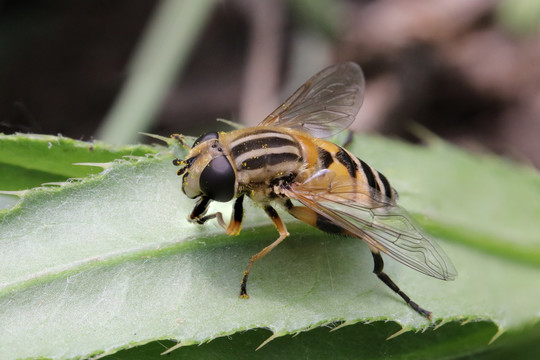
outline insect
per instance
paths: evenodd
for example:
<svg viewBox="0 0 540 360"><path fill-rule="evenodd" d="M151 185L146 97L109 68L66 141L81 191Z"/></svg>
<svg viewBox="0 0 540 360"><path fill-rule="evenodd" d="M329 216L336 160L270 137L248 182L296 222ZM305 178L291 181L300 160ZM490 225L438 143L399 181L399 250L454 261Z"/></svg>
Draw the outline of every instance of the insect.
<svg viewBox="0 0 540 360"><path fill-rule="evenodd" d="M225 132L210 132L199 137L193 144L185 160L176 159L172 162L181 168L176 173L182 177L182 190L187 197L199 199L187 220L200 224L215 218L229 235L237 235L241 230L244 197L248 197L261 206L277 228L279 236L275 241L251 257L243 274L239 297L249 298L246 287L252 265L265 256L290 235L273 205L279 205L299 220L326 232L359 238L367 242L374 260L373 272L414 310L430 320L431 312L422 308L400 289L383 270L384 265L381 252L426 275L445 280L452 280L457 274L453 264L441 248L423 232L406 211L396 205L398 195L385 176L345 149L321 138L329 137L347 128L354 120L362 104L365 82L361 69L356 63L345 63L329 67L316 74L257 126ZM230 222L226 225L220 212L206 215L211 201L227 202L235 199ZM181 135L171 135L186 146Z"/></svg>

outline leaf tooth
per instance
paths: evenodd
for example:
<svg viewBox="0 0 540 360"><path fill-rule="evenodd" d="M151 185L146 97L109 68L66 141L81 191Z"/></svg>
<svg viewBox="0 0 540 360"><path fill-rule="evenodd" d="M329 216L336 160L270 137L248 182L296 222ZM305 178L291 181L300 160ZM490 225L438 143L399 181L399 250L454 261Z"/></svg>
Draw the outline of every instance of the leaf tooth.
<svg viewBox="0 0 540 360"><path fill-rule="evenodd" d="M196 344L196 342L192 340L180 340L177 344L168 349L160 354L160 355L164 355L168 354L177 349L181 347L191 345Z"/></svg>
<svg viewBox="0 0 540 360"><path fill-rule="evenodd" d="M168 137L162 136L160 135L143 132L138 132L139 134L150 137L155 139L160 140L168 144L170 144L169 143L171 139Z"/></svg>
<svg viewBox="0 0 540 360"><path fill-rule="evenodd" d="M467 324L474 320L477 320L471 317L462 317L460 324L462 326Z"/></svg>
<svg viewBox="0 0 540 360"><path fill-rule="evenodd" d="M105 170L111 168L114 164L113 162L97 163L90 162L86 162L84 163L73 163L73 165L84 166L100 167Z"/></svg>
<svg viewBox="0 0 540 360"><path fill-rule="evenodd" d="M68 182L46 182L48 183L43 183L40 185L46 187L51 186L49 187L58 186L60 187L66 184Z"/></svg>
<svg viewBox="0 0 540 360"><path fill-rule="evenodd" d="M260 349L271 341L277 338L289 334L285 331L279 331L281 332L276 332L274 333L262 343L254 350L256 351Z"/></svg>
<svg viewBox="0 0 540 360"><path fill-rule="evenodd" d="M453 321L447 318L444 318L437 322L433 328L433 330L437 330L438 329L444 325L448 324L449 323ZM425 330L424 331L429 328L427 327L423 329Z"/></svg>
<svg viewBox="0 0 540 360"><path fill-rule="evenodd" d="M497 331L493 336L488 343L488 345L490 345L497 339L505 332L505 329L503 327L499 326Z"/></svg>
<svg viewBox="0 0 540 360"><path fill-rule="evenodd" d="M11 195L16 196L20 198L24 197L30 190L18 190L14 191L0 190L0 194L5 195Z"/></svg>
<svg viewBox="0 0 540 360"><path fill-rule="evenodd" d="M54 182L49 182L43 183L42 182L41 187L51 187L56 186L60 187L71 184L75 183L79 183L83 181L85 179L81 178L69 178L64 181Z"/></svg>
<svg viewBox="0 0 540 360"><path fill-rule="evenodd" d="M340 329L347 326L352 325L356 323L356 321L343 321L342 323L335 327L330 330L330 332L332 332Z"/></svg>
<svg viewBox="0 0 540 360"><path fill-rule="evenodd" d="M400 330L386 338L386 340L390 340L394 338L412 330L410 327L402 327Z"/></svg>
<svg viewBox="0 0 540 360"><path fill-rule="evenodd" d="M110 355L114 353L114 351L106 351L102 353L95 356L89 358L89 360L97 360L105 357Z"/></svg>

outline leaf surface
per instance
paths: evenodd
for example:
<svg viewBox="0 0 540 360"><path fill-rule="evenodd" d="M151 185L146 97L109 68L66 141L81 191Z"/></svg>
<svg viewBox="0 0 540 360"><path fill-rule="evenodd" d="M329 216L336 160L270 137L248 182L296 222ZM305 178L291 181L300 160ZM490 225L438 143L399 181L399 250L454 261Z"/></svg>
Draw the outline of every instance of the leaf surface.
<svg viewBox="0 0 540 360"><path fill-rule="evenodd" d="M267 328L278 336L305 331L326 324L376 323L350 326L359 344L380 346L386 353L407 354L408 343L401 338L438 345L417 358L483 351L492 337L503 332L520 332L537 321L540 313L540 276L539 235L536 224L540 199L540 177L534 171L490 157L467 154L443 143L433 143L428 147L418 147L377 137L357 137L350 150L385 174L401 194L400 203L440 238L440 242L460 273L453 283L431 279L385 257L385 270L411 298L433 313L436 324L450 323L433 332L433 325L410 309L372 274L372 260L367 247L361 240L329 236L283 215L291 236L253 267L248 285L250 300L237 299L242 273L250 257L278 237L261 209L248 203L243 231L238 237L227 237L215 223L197 226L185 220L195 203L184 196L167 150L158 155L117 161L102 173L77 182L27 192L18 206L0 214L0 324L0 358L71 358L110 353L140 344L155 342L138 350L155 349L159 339L175 339L186 345L203 342L248 329ZM350 339L351 333L347 327L330 333L305 334L307 341L280 340L289 345L306 351L329 338ZM248 355L259 345L260 335L268 332L260 330L247 334ZM427 331L422 334L405 334L384 343L380 342L400 329ZM481 321L487 326L466 325L464 332L471 336L468 342L457 323ZM223 211L228 218L231 204L218 204L211 209ZM67 154L74 145L66 143L63 149ZM362 334L373 327L373 338ZM445 340L436 339L439 333L447 335ZM172 353L181 356L183 348Z"/></svg>

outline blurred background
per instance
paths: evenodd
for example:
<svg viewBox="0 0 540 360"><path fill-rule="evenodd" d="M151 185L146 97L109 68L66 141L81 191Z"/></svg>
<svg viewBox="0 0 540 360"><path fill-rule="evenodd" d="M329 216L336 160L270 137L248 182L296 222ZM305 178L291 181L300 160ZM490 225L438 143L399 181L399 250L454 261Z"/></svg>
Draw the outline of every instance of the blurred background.
<svg viewBox="0 0 540 360"><path fill-rule="evenodd" d="M355 131L374 132L415 141L410 124L419 124L441 137L458 145L476 151L496 153L540 168L540 1L534 0L406 0L286 0L118 0L114 1L96 0L0 0L0 133L26 132L61 135L84 140L99 139L114 143L145 141L137 132L144 131L167 136L175 132L196 136L210 129L227 129L215 118L223 118L251 125L257 124L305 80L329 64L344 61L357 61L365 72L367 83L364 105L353 127Z"/></svg>

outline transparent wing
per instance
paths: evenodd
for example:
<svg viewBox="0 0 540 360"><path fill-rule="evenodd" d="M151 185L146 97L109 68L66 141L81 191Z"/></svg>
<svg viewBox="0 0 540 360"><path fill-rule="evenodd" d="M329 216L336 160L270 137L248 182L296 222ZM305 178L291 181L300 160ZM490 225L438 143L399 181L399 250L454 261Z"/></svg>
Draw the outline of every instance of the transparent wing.
<svg viewBox="0 0 540 360"><path fill-rule="evenodd" d="M281 105L270 114L259 126L276 125L305 131L316 137L322 138L331 136L349 127L354 120L362 104L365 85L364 77L360 66L355 63L349 62L329 67L316 74L297 90Z"/></svg>
<svg viewBox="0 0 540 360"><path fill-rule="evenodd" d="M337 177L330 171L324 170L319 172L301 184L295 184L284 190L285 195L300 202L307 207L313 210L334 224L346 230L351 234L364 240L373 247L385 253L400 262L422 273L439 279L448 280L454 279L457 273L451 261L441 248L422 231L420 227L405 210L396 205L391 203L384 197L378 200L367 195L363 187L358 185L355 179L348 177Z"/></svg>

